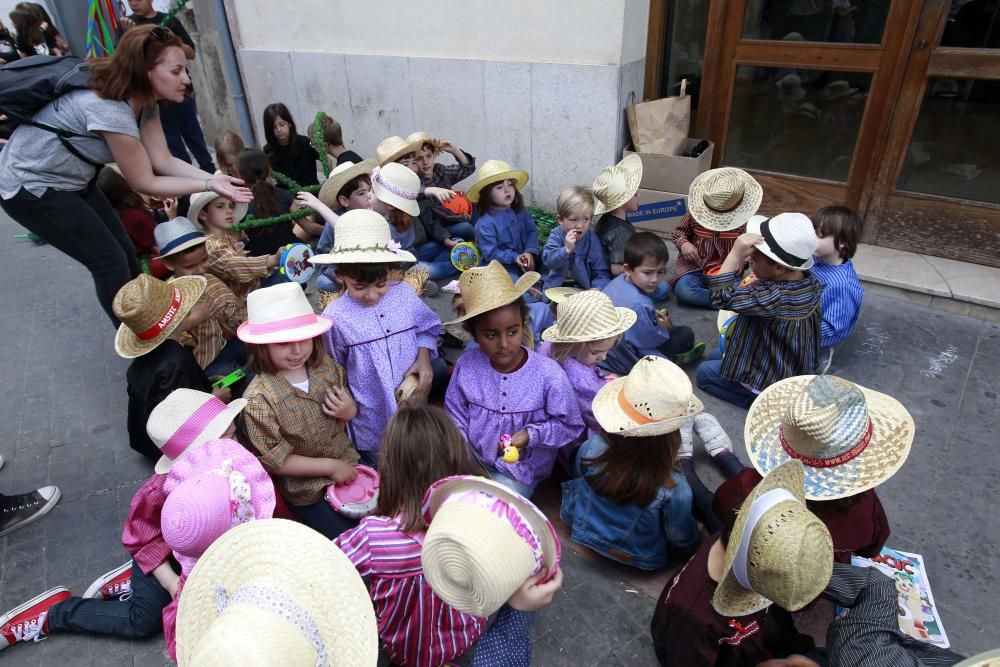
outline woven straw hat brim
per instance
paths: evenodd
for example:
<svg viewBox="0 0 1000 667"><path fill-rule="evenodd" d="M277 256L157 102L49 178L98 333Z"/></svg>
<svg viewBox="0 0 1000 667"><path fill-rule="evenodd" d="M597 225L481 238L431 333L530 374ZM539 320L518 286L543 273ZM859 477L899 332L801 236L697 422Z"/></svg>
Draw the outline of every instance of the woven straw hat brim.
<svg viewBox="0 0 1000 667"><path fill-rule="evenodd" d="M198 229L203 229L202 223L198 220L198 216L203 208L220 196L217 193L210 192L201 192L191 195L189 208L187 216ZM243 220L246 216L248 212L248 203L236 203L233 215L234 224Z"/></svg>
<svg viewBox="0 0 1000 667"><path fill-rule="evenodd" d="M812 256L808 257L806 262L800 266L792 266L788 264L774 253L769 247L766 242L762 241L753 247L765 255L782 266L796 270L806 270L811 269L814 265L814 260ZM747 223L747 233L760 234L761 223L768 218L751 219Z"/></svg>
<svg viewBox="0 0 1000 667"><path fill-rule="evenodd" d="M208 239L204 235L203 237L190 240L185 242L174 248L169 252L158 256L162 259L172 257L184 251L197 245L204 244Z"/></svg>
<svg viewBox="0 0 1000 667"><path fill-rule="evenodd" d="M594 399L592 405L594 416L605 432L629 437L643 437L663 434L675 431L692 422L697 415L705 409L702 402L693 394L683 415L642 425L626 415L619 405L619 396L623 390L627 375L613 380L600 389Z"/></svg>
<svg viewBox="0 0 1000 667"><path fill-rule="evenodd" d="M206 442L220 438L229 426L239 415L248 402L242 398L235 398L227 405L225 409L206 426L199 437L176 459L172 459L162 455L153 468L157 474L167 474L176 463Z"/></svg>
<svg viewBox="0 0 1000 667"><path fill-rule="evenodd" d="M564 302L570 297L583 291L582 288L574 287L554 287L545 290L544 295L552 302L558 304Z"/></svg>
<svg viewBox="0 0 1000 667"><path fill-rule="evenodd" d="M708 207L703 198L708 180L715 174L717 170L709 170L697 176L690 186L688 200L688 211L698 224L710 230L720 232L734 230L747 223L760 207L763 197L763 190L759 183L748 174L744 177L744 196L740 204L732 211L723 213L715 211Z"/></svg>
<svg viewBox="0 0 1000 667"><path fill-rule="evenodd" d="M540 336L543 341L555 343L570 343L598 341L617 336L628 330L637 321L637 314L632 309L621 307L614 307L619 319L614 326L605 331L593 330L571 334L567 332L562 332L558 322L544 330Z"/></svg>
<svg viewBox="0 0 1000 667"><path fill-rule="evenodd" d="M255 334L250 331L250 321L244 322L237 328L237 335L239 339L247 343L256 344L285 343L307 340L327 332L332 326L332 321L316 314L314 322L305 326L296 327L274 332Z"/></svg>
<svg viewBox="0 0 1000 667"><path fill-rule="evenodd" d="M593 215L595 218L609 211L617 209L629 201L639 189L643 172L643 166L639 155L631 154L622 159L613 169L623 174L625 181L625 188L620 192L597 195L598 182L594 183L593 189L596 202Z"/></svg>
<svg viewBox="0 0 1000 667"><path fill-rule="evenodd" d="M396 161L400 158L410 153L414 153L421 147L425 140L424 138L416 138L411 135L400 144L398 149L383 157L377 157L377 161L380 167Z"/></svg>
<svg viewBox="0 0 1000 667"><path fill-rule="evenodd" d="M512 303L529 291L533 285L541 279L540 273L528 271L518 278L511 288L503 287L490 292L490 299L488 303L481 303L471 310L467 311L465 315L456 319L442 323L445 325L458 324L483 313L503 307Z"/></svg>
<svg viewBox="0 0 1000 667"><path fill-rule="evenodd" d="M320 201L332 209L336 210L340 206L337 200L337 196L341 189L349 182L355 178L362 175L368 175L373 170L377 163L375 159L366 159L340 172L331 175L323 184L318 194Z"/></svg>
<svg viewBox="0 0 1000 667"><path fill-rule="evenodd" d="M910 451L915 434L914 420L900 402L890 396L856 385L864 395L873 427L872 439L861 454L844 464L829 468L815 468L805 465L805 497L811 500L829 500L851 496L879 485L894 475L904 463ZM762 475L791 459L780 444L778 432L787 404L801 393L815 376L809 375L788 378L771 385L760 394L749 409L745 425L745 441L750 462Z"/></svg>
<svg viewBox="0 0 1000 667"><path fill-rule="evenodd" d="M262 585L284 592L308 612L327 651L327 665L376 665L378 658L378 640L375 614L365 584L349 559L329 539L301 524L281 519L267 519L243 524L228 531L211 545L198 561L185 585L176 620L178 664L231 665L234 661L225 658L226 650L212 651L218 658L193 662L203 644L221 641L212 628L221 615L242 618L245 605L234 605L220 613L217 608L220 590L231 596L246 585ZM231 641L254 633L254 646L259 649L267 645L272 635L255 624L243 623ZM270 655L257 655L262 664L288 664L285 642L270 642ZM287 623L274 614L265 613L270 622L282 627ZM309 641L294 632L296 645Z"/></svg>
<svg viewBox="0 0 1000 667"><path fill-rule="evenodd" d="M402 250L395 252L388 250L353 250L339 252L333 251L323 254L314 255L309 258L310 263L318 265L335 264L368 263L394 263L417 262L416 258L412 253Z"/></svg>
<svg viewBox="0 0 1000 667"><path fill-rule="evenodd" d="M466 197L473 203L477 203L482 189L492 184L509 179L515 180L517 190L521 191L529 180L529 176L526 171L517 169L512 169L505 171L499 172L487 175L482 177L473 184L466 192Z"/></svg>
<svg viewBox="0 0 1000 667"><path fill-rule="evenodd" d="M954 667L996 667L1000 662L1000 649L993 649L968 658L956 664Z"/></svg>
<svg viewBox="0 0 1000 667"><path fill-rule="evenodd" d="M131 359L144 355L159 346L181 323L203 294L207 285L206 279L201 276L187 276L173 279L170 284L181 291L181 305L177 314L157 337L147 340L141 340L125 324L121 324L116 334L115 341L115 350L122 358Z"/></svg>

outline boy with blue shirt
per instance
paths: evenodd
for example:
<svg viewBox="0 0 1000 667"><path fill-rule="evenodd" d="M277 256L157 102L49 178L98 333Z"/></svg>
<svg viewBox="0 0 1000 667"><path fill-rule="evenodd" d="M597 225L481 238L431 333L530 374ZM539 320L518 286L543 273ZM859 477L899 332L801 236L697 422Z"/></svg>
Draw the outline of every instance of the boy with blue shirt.
<svg viewBox="0 0 1000 667"><path fill-rule="evenodd" d="M853 210L845 206L827 206L819 210L812 220L818 241L812 273L823 287L821 302L822 319L820 327L822 338L817 372L827 372L832 361L834 347L840 344L851 334L859 319L864 291L850 258L854 256L861 236L862 220Z"/></svg>
<svg viewBox="0 0 1000 667"><path fill-rule="evenodd" d="M579 186L571 186L563 191L558 198L556 219L559 224L550 234L543 250L542 257L546 271L543 284L543 290L572 283L583 289L603 289L611 279L609 266L599 239L591 228L594 206L591 191Z"/></svg>

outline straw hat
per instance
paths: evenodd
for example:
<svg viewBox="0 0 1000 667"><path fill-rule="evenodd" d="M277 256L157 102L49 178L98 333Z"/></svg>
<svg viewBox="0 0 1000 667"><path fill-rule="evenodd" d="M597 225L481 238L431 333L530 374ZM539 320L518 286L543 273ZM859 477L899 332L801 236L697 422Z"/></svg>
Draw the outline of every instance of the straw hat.
<svg viewBox="0 0 1000 667"><path fill-rule="evenodd" d="M955 667L1000 667L1000 649L993 649L968 658L956 664Z"/></svg>
<svg viewBox="0 0 1000 667"><path fill-rule="evenodd" d="M802 213L783 213L771 218L754 215L747 223L747 232L758 234L765 238L754 247L771 259L786 267L797 270L808 270L814 265L813 254L817 248L818 242L811 220Z"/></svg>
<svg viewBox="0 0 1000 667"><path fill-rule="evenodd" d="M856 93L859 89L851 86L846 80L837 80L826 85L821 92L821 98L825 101L832 101Z"/></svg>
<svg viewBox="0 0 1000 667"><path fill-rule="evenodd" d="M299 283L281 283L276 285L255 290L248 295L247 304L248 320L238 327L237 335L243 342L255 344L282 343L308 340L322 334L332 328L332 321L314 313L313 309Z"/></svg>
<svg viewBox="0 0 1000 667"><path fill-rule="evenodd" d="M434 593L450 606L462 612L478 616L489 616L499 609L527 579L545 567L549 576L554 575L561 559L561 546L552 524L534 504L508 488L490 479L476 476L453 476L437 481L428 488L422 504L423 518L428 525L421 556L423 572Z"/></svg>
<svg viewBox="0 0 1000 667"><path fill-rule="evenodd" d="M688 205L689 212L698 224L713 231L729 231L744 225L756 212L762 202L763 190L757 181L745 171L735 168L726 167L707 171L697 176L692 183L689 190Z"/></svg>
<svg viewBox="0 0 1000 667"><path fill-rule="evenodd" d="M377 199L384 203L392 206L412 216L417 216L421 213L416 199L420 189L420 179L414 171L400 164L392 162L376 168L372 171L372 190Z"/></svg>
<svg viewBox="0 0 1000 667"><path fill-rule="evenodd" d="M583 291L582 288L574 287L552 287L554 288L549 288L544 291L544 296L552 302L558 304L562 303L570 297Z"/></svg>
<svg viewBox="0 0 1000 667"><path fill-rule="evenodd" d="M764 609L773 603L788 611L796 611L816 599L830 582L833 566L833 546L830 534L824 523L807 509L803 492L803 465L796 461L791 461L775 469L761 480L742 504L727 544L723 573L712 599L713 608L722 616L744 616Z"/></svg>
<svg viewBox="0 0 1000 667"><path fill-rule="evenodd" d="M787 74L777 82L778 92L779 99L784 102L794 103L799 101L806 96L807 93L802 84L801 78L795 74Z"/></svg>
<svg viewBox="0 0 1000 667"><path fill-rule="evenodd" d="M617 209L629 201L635 194L639 187L643 172L643 168L640 156L633 153L621 160L617 165L606 167L599 174L592 187L593 195L597 201L593 214L595 218L609 211Z"/></svg>
<svg viewBox="0 0 1000 667"><path fill-rule="evenodd" d="M543 341L555 343L571 343L603 340L622 334L636 322L637 314L629 308L615 307L610 297L597 290L586 290L558 303L556 324L544 330L541 335Z"/></svg>
<svg viewBox="0 0 1000 667"><path fill-rule="evenodd" d="M161 258L172 256L197 245L206 243L207 238L201 230L186 217L177 217L154 226L154 238Z"/></svg>
<svg viewBox="0 0 1000 667"><path fill-rule="evenodd" d="M396 135L388 137L378 144L376 151L376 160L379 166L384 166L395 161L408 154L416 152L424 142L427 135L420 133L415 133L404 139Z"/></svg>
<svg viewBox="0 0 1000 667"><path fill-rule="evenodd" d="M168 284L147 274L142 274L124 285L115 296L112 306L114 314L122 322L115 337L115 350L121 357L129 359L141 356L153 350L165 340L184 319L206 290L207 280L202 276L188 276L177 278Z"/></svg>
<svg viewBox="0 0 1000 667"><path fill-rule="evenodd" d="M322 186L317 197L326 205L332 209L340 208L337 196L346 184L357 177L370 174L377 163L373 158L355 164L349 161L338 165L330 172L329 176Z"/></svg>
<svg viewBox="0 0 1000 667"><path fill-rule="evenodd" d="M198 217L202 209L220 196L214 192L209 191L207 192L199 192L191 195L187 217L197 225L201 225ZM235 206L233 216L234 223L239 222L248 214L248 203L236 203Z"/></svg>
<svg viewBox="0 0 1000 667"><path fill-rule="evenodd" d="M800 459L806 466L805 497L814 500L829 500L853 495L880 484L892 476L907 459L915 434L914 422L907 410L894 398L831 375L807 375L784 379L766 388L757 398L749 410L745 427L745 440L751 464L763 474L791 458Z"/></svg>
<svg viewBox="0 0 1000 667"><path fill-rule="evenodd" d="M186 388L180 388L174 390L152 410L146 424L146 431L151 441L161 450L162 456L157 462L154 469L157 474L167 474L178 460L208 441L220 438L248 403L242 398L237 398L226 404L211 394Z"/></svg>
<svg viewBox="0 0 1000 667"><path fill-rule="evenodd" d="M540 278L540 274L533 271L526 272L514 283L507 271L499 261L494 260L484 267L476 267L468 270L462 274L459 281L460 291L466 310L465 315L444 324L459 323L486 312L511 304L527 292Z"/></svg>
<svg viewBox="0 0 1000 667"><path fill-rule="evenodd" d="M310 264L383 263L416 262L416 258L410 253L401 249L400 244L392 239L388 223L384 217L375 211L363 209L346 211L338 220L334 244L329 253L315 255L310 258Z"/></svg>
<svg viewBox="0 0 1000 667"><path fill-rule="evenodd" d="M378 639L375 615L365 584L348 558L331 541L304 525L279 518L250 522L229 530L204 553L186 582L178 607L176 642L178 665L208 667L239 664L296 667L323 665L342 665L346 667L372 667L378 661Z"/></svg>
<svg viewBox="0 0 1000 667"><path fill-rule="evenodd" d="M677 365L661 357L645 356L636 363L628 375L614 379L599 390L592 403L594 416L605 432L626 436L641 437L664 434L677 430L692 422L695 416L703 410L703 403L694 395L690 379Z"/></svg>
<svg viewBox="0 0 1000 667"><path fill-rule="evenodd" d="M486 160L479 168L474 176L474 184L466 191L466 197L473 203L478 202L482 189L492 184L511 179L515 180L515 186L518 191L522 190L529 178L527 172L514 168L509 164L500 160Z"/></svg>

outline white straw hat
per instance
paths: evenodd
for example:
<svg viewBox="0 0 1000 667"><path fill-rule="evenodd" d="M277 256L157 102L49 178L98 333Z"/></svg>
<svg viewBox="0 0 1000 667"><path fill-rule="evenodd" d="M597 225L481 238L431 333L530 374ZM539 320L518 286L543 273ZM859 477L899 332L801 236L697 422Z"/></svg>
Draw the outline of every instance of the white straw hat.
<svg viewBox="0 0 1000 667"><path fill-rule="evenodd" d="M211 202L220 197L217 193L210 191L205 192L199 192L191 195L187 217L197 225L201 225L198 217L202 209ZM234 223L238 223L246 217L248 210L248 203L235 203L233 218Z"/></svg>
<svg viewBox="0 0 1000 667"><path fill-rule="evenodd" d="M460 291L466 311L464 315L445 324L455 324L489 311L511 304L528 291L540 278L540 274L533 271L525 272L515 283L499 261L494 260L484 267L476 267L462 273L459 281Z"/></svg>
<svg viewBox="0 0 1000 667"><path fill-rule="evenodd" d="M300 285L296 283L281 283L276 285L255 290L248 295L247 304L248 320L238 327L237 334L240 340L254 344L283 343L307 340L324 333L332 327L332 321L315 313Z"/></svg>
<svg viewBox="0 0 1000 667"><path fill-rule="evenodd" d="M954 667L1000 667L1000 649L993 649L965 659L955 665Z"/></svg>
<svg viewBox="0 0 1000 667"><path fill-rule="evenodd" d="M663 434L677 430L693 421L695 416L703 410L703 403L694 395L690 380L680 367L666 359L655 356L645 356L636 363L628 375L614 379L599 390L592 403L594 416L604 431L610 434L639 437Z"/></svg>
<svg viewBox="0 0 1000 667"><path fill-rule="evenodd" d="M420 210L417 200L420 187L420 179L414 171L398 163L392 162L376 168L372 171L372 191L381 202L392 206L412 216L419 216Z"/></svg>
<svg viewBox="0 0 1000 667"><path fill-rule="evenodd" d="M808 375L789 378L774 383L761 392L749 409L745 425L745 440L751 464L763 475L793 457L805 463L805 497L815 500L827 500L851 496L878 485L891 477L905 463L916 432L912 417L901 403L892 397L830 375Z"/></svg>
<svg viewBox="0 0 1000 667"><path fill-rule="evenodd" d="M594 218L608 211L617 209L626 203L634 196L638 189L642 178L643 168L642 161L638 154L633 153L627 156L616 165L604 168L593 183L592 189L596 202L594 213Z"/></svg>
<svg viewBox="0 0 1000 667"><path fill-rule="evenodd" d="M422 570L433 591L450 606L462 612L478 616L488 616L498 610L525 581L543 567L547 569L546 580L555 574L561 558L561 546L552 524L534 504L508 488L490 479L476 476L453 476L437 481L428 488L422 504L423 517L428 526L421 554Z"/></svg>
<svg viewBox="0 0 1000 667"><path fill-rule="evenodd" d="M629 308L616 307L610 297L598 290L585 290L557 304L557 323L544 330L541 335L543 341L555 343L569 343L597 341L615 337L625 332L636 322L637 314Z"/></svg>
<svg viewBox="0 0 1000 667"><path fill-rule="evenodd" d="M176 623L178 664L182 667L227 667L231 665L280 665L288 667L331 665L350 667L373 667L378 662L378 641L376 619L368 591L352 563L334 543L304 525L278 518L245 523L228 531L212 544L197 562L181 593Z"/></svg>
<svg viewBox="0 0 1000 667"><path fill-rule="evenodd" d="M478 202L482 190L489 185L510 179L514 179L516 189L521 192L529 178L526 171L514 168L509 164L500 160L487 160L482 164L474 175L474 184L466 191L466 197L473 203Z"/></svg>
<svg viewBox="0 0 1000 667"><path fill-rule="evenodd" d="M185 217L177 217L154 226L154 238L161 258L166 258L200 244L204 244L207 239L201 229Z"/></svg>
<svg viewBox="0 0 1000 667"><path fill-rule="evenodd" d="M783 266L797 270L809 270L814 264L813 255L819 243L810 218L800 213L783 213L769 219L763 216L754 216L747 222L747 232L758 234L764 237L763 241L755 246L762 253Z"/></svg>
<svg viewBox="0 0 1000 667"><path fill-rule="evenodd" d="M399 243L392 239L389 224L384 217L375 211L364 209L356 209L345 212L337 221L334 244L329 253L314 255L309 260L311 264L384 263L416 262L416 258L410 253L402 249Z"/></svg>
<svg viewBox="0 0 1000 667"><path fill-rule="evenodd" d="M734 230L747 223L759 208L763 197L763 190L759 183L749 174L741 169L726 167L707 171L697 176L689 187L688 206L689 212L696 222L707 229L720 232Z"/></svg>
<svg viewBox="0 0 1000 667"><path fill-rule="evenodd" d="M185 455L208 441L220 438L248 403L242 398L234 399L228 404L208 393L186 388L180 388L173 391L151 411L146 426L147 435L163 455L157 462L154 469L157 474L167 474L173 465Z"/></svg>
<svg viewBox="0 0 1000 667"><path fill-rule="evenodd" d="M833 570L833 545L831 536L824 523L807 509L803 492L803 465L797 461L790 461L774 469L761 480L742 504L726 547L723 573L712 599L713 608L722 616L744 616L764 609L773 603L788 611L796 611L816 599L828 585Z"/></svg>
<svg viewBox="0 0 1000 667"><path fill-rule="evenodd" d="M115 315L121 322L115 338L115 349L119 356L129 359L144 355L159 346L182 322L201 297L208 285L204 276L186 276L173 279L169 284L144 273L122 286L114 298L112 308Z"/></svg>
<svg viewBox="0 0 1000 667"><path fill-rule="evenodd" d="M322 186L317 197L327 206L335 210L341 207L336 198L345 185L359 176L370 174L377 164L373 158L355 164L349 161L338 165L330 172L329 176Z"/></svg>

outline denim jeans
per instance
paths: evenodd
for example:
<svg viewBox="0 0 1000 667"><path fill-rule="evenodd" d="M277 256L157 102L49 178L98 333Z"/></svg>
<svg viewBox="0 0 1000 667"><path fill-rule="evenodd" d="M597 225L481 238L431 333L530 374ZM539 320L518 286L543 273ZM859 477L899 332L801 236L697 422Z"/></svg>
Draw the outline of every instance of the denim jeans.
<svg viewBox="0 0 1000 667"><path fill-rule="evenodd" d="M171 596L152 575L144 574L137 564L132 563L131 596L124 600L85 599L74 597L54 605L48 613L47 621L51 632L76 632L109 635L128 638L144 638L158 634L162 629L162 611L171 601Z"/></svg>
<svg viewBox="0 0 1000 667"><path fill-rule="evenodd" d="M449 249L441 244L431 241L418 246L415 253L421 265L428 269L429 279L435 281L456 276L460 273L451 262Z"/></svg>
<svg viewBox="0 0 1000 667"><path fill-rule="evenodd" d="M529 485L521 482L499 471L494 468L490 467L489 472L490 478L507 488L517 493L525 498L530 498L535 489L535 485Z"/></svg>
<svg viewBox="0 0 1000 667"><path fill-rule="evenodd" d="M450 237L459 237L468 241L473 241L475 237L474 227L471 222L460 222L447 226Z"/></svg>
<svg viewBox="0 0 1000 667"><path fill-rule="evenodd" d="M297 506L289 505L290 510L298 520L332 540L344 532L356 526L358 521L336 512L324 496L316 504L305 506Z"/></svg>
<svg viewBox="0 0 1000 667"><path fill-rule="evenodd" d="M112 303L117 292L126 282L139 275L140 269L134 246L126 232L120 218L101 191L93 183L82 190L74 191L61 191L50 188L39 198L23 189L10 199L0 201L0 205L13 219L56 249L84 265L93 277L98 301L116 328L121 324L112 311Z"/></svg>
<svg viewBox="0 0 1000 667"><path fill-rule="evenodd" d="M214 174L215 166L207 146L204 135L198 119L196 102L194 96L186 96L183 102L167 102L160 107L161 123L168 147L172 155L190 164L189 150L202 170Z"/></svg>
<svg viewBox="0 0 1000 667"><path fill-rule="evenodd" d="M711 298L711 291L707 288L707 283L702 272L698 271L683 275L676 283L674 288L678 302L699 307L712 309L714 308Z"/></svg>
<svg viewBox="0 0 1000 667"><path fill-rule="evenodd" d="M721 370L722 359L718 349L714 349L699 366L696 375L696 383L699 388L706 392L724 400L744 408L749 408L758 395L745 387L740 383L721 377Z"/></svg>
<svg viewBox="0 0 1000 667"><path fill-rule="evenodd" d="M649 296L655 304L659 304L669 300L670 292L670 286L668 282L665 281L660 283L658 287L654 293Z"/></svg>

